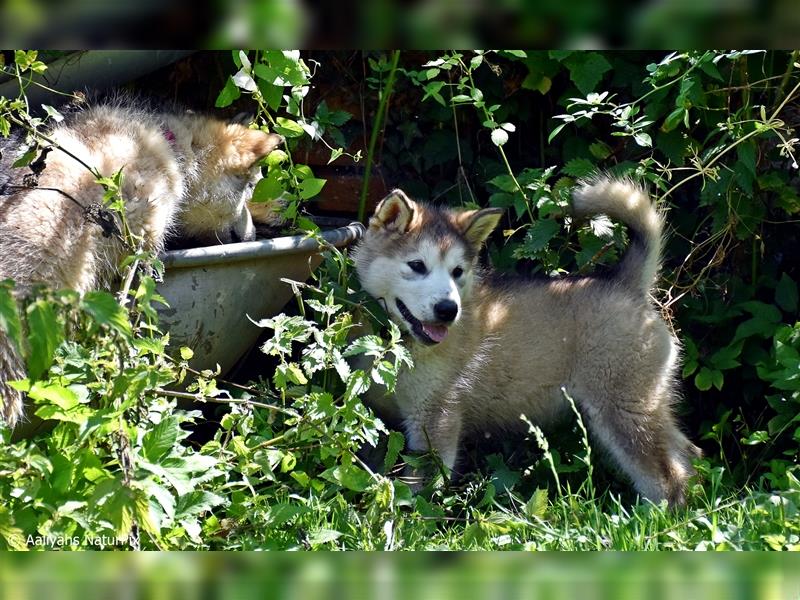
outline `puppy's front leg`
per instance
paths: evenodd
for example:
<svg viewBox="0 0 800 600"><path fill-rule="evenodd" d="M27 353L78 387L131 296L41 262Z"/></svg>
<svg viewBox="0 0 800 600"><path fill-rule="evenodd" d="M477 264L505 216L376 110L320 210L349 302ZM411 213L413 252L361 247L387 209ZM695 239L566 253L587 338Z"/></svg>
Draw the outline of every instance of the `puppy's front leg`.
<svg viewBox="0 0 800 600"><path fill-rule="evenodd" d="M435 451L446 471L448 478L451 474L457 460L462 422L460 413L454 405L433 407L429 410L413 415L405 420L405 425L407 444L409 450L417 452ZM407 468L404 475L413 479L410 484L412 488L419 489L424 483L425 476L412 468Z"/></svg>

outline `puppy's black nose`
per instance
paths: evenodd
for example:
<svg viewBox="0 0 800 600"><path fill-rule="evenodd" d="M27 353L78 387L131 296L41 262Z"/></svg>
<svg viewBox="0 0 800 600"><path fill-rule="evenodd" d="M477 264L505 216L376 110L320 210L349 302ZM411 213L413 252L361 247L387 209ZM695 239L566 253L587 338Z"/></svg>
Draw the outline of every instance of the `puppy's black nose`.
<svg viewBox="0 0 800 600"><path fill-rule="evenodd" d="M452 322L458 314L458 306L453 300L444 300L437 303L434 307L434 313L437 319L444 322Z"/></svg>

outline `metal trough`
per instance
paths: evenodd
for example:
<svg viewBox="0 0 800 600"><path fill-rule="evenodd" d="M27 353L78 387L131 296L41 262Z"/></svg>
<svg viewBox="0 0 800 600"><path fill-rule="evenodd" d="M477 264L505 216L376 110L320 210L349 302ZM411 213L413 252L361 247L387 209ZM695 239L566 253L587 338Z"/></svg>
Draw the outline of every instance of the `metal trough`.
<svg viewBox="0 0 800 600"><path fill-rule="evenodd" d="M169 333L171 347L187 346L195 352L190 364L197 369L215 368L218 363L223 377L256 341L262 330L247 318L256 320L277 314L291 298L291 288L281 278L305 281L322 261L321 253L324 249L316 239L303 236L287 236L239 243L165 252L162 256L165 268L164 280L157 289L170 305L159 311L162 324ZM363 233L363 226L357 222L333 229L322 230L321 235L328 243L340 248L357 241Z"/></svg>

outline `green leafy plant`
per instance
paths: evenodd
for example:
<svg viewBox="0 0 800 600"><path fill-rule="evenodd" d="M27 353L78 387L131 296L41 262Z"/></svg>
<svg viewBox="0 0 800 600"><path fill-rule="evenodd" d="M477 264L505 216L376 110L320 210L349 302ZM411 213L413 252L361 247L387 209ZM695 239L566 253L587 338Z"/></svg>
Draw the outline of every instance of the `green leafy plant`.
<svg viewBox="0 0 800 600"><path fill-rule="evenodd" d="M305 114L304 100L309 91L313 72L301 57L299 51L268 50L251 53L241 50L233 52L233 60L238 71L228 78L216 101L216 107L228 106L240 97L243 91L256 102L257 111L253 119L254 126L266 130L270 129L285 137L287 151L274 151L267 159L265 178L257 184L252 197L252 202L277 202L281 204L283 218L307 230L315 230L317 226L299 213L300 203L318 196L325 184L325 179L316 178L308 165L294 164L291 151L301 138L308 138L315 142L324 144L331 152L329 163L345 154L356 162L360 159L360 153L352 154L344 152L342 135L338 128L350 119L351 115L343 111L330 111L324 101L318 105L313 117ZM326 140L326 136L340 146L334 147Z"/></svg>
<svg viewBox="0 0 800 600"><path fill-rule="evenodd" d="M236 384L190 368L191 349L172 349L158 324L156 278L161 266L130 238L121 294L39 290L21 303L10 281L0 284L0 328L25 354L29 377L17 385L28 392L32 411L52 427L21 440L0 428L0 545L11 548L318 549L798 549L798 453L800 449L800 331L798 327L797 213L796 133L799 65L796 52L720 52L449 51L420 53L362 53L364 71L351 76L381 107L376 123L362 123L365 140L374 131L368 159L386 179L417 197L458 206L502 206L508 210L503 228L490 243L489 258L499 269L546 276L595 273L614 264L626 247L626 230L601 217L582 224L569 220L570 191L577 179L601 170L649 183L671 224L655 299L683 342L683 410L687 433L705 449L684 510L638 502L597 458L578 411L561 432L541 431L532 423L525 440L493 437L468 443L462 453L464 477L450 484L439 480L414 495L398 473L398 462L420 467L427 458L405 453L403 433L390 430L359 401L373 384L391 388L410 361L399 332L359 290L348 255L332 250L312 283L291 282L298 302L283 314L257 322L269 334L261 348L262 379ZM256 200L285 202L287 217L306 228L301 205L322 191L323 181L291 157L300 142L324 144L334 161L345 155L344 125L354 125L355 117L321 101L308 107L310 81L340 63L315 63L294 52L233 52L233 72L216 101L221 107L243 96L256 104L255 126L280 132L288 144L268 157ZM12 125L38 129L22 92L17 99L0 99L0 134L7 135ZM6 70L28 86L39 55L22 51ZM121 211L120 173L102 183L109 212ZM351 361L363 355L373 360L368 370Z"/></svg>

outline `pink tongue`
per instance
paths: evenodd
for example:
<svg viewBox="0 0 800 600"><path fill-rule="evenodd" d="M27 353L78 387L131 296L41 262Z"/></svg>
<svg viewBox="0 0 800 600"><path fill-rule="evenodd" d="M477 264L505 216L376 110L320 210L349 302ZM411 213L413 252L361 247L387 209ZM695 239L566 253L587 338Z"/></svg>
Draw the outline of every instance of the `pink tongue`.
<svg viewBox="0 0 800 600"><path fill-rule="evenodd" d="M448 333L447 327L445 326L430 324L423 323L422 326L423 331L429 338L438 343L445 339Z"/></svg>

